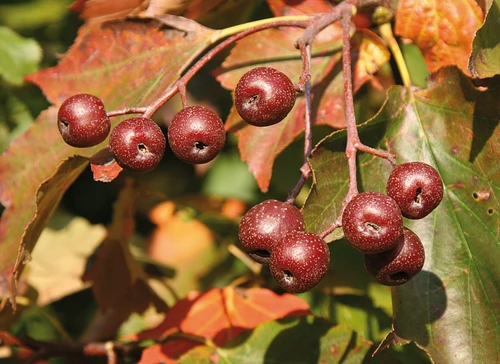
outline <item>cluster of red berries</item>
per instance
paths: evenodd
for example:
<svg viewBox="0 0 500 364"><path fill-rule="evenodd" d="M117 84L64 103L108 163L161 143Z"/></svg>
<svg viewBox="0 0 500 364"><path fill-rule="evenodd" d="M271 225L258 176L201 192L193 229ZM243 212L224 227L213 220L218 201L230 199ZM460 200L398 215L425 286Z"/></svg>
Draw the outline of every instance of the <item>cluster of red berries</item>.
<svg viewBox="0 0 500 364"><path fill-rule="evenodd" d="M342 217L342 224L345 237L354 247L363 253L365 269L378 282L385 285L399 285L405 283L422 270L424 264L425 256L424 248L418 236L403 225L403 217L410 219L420 219L426 216L438 206L443 197L443 182L438 172L430 165L420 162L410 162L397 165L391 173L386 184L386 194L375 192L364 192L357 195L346 205Z"/></svg>
<svg viewBox="0 0 500 364"><path fill-rule="evenodd" d="M403 226L403 217L420 220L438 206L443 196L443 183L437 171L428 164L417 162L400 164L392 172L387 183L387 194L375 192L365 192L354 196L344 209L342 223L345 237L354 247L364 253L365 270L381 284L394 285L405 283L422 269L425 256L423 245L417 235ZM137 117L127 119L119 123L111 130L111 124L103 103L98 97L87 94L78 94L64 101L58 112L58 128L65 142L74 147L91 147L104 141L109 136L109 150L119 165L126 169L138 172L148 172L157 167L163 157L167 140L173 152L179 159L192 164L208 163L224 148L226 135L223 123L219 116L210 109L200 106L188 106L179 111L170 122L166 139L161 128L149 118ZM330 253L327 245L320 236L306 231L303 216L299 209L288 203L275 200L267 200L250 209L242 218L239 228L239 239L244 250L256 261L262 264L269 264L271 274L285 290L296 293L307 291L319 283L326 273L330 263ZM276 124L285 118L294 106L296 98L296 87L286 75L270 67L257 67L242 76L235 89L234 104L241 118L253 126L264 127Z"/></svg>
<svg viewBox="0 0 500 364"><path fill-rule="evenodd" d="M86 94L77 94L66 99L58 110L58 128L65 142L71 146L83 148L94 146L102 142L109 136L109 150L119 165L126 169L136 172L148 172L157 167L163 157L167 140L173 153L184 162L192 164L204 164L215 158L225 145L226 133L222 120L214 111L202 106L186 106L171 119L166 139L162 130L153 120L143 117L135 117L124 120L111 129L111 123L102 100L94 95ZM295 87L287 76L272 68L260 67L247 72L240 80L235 91L235 105L244 120L255 126L266 126L274 124L282 120L292 108L295 102Z"/></svg>
<svg viewBox="0 0 500 364"><path fill-rule="evenodd" d="M403 225L403 218L418 219L425 217L438 206L443 196L443 186L441 178L436 170L428 164L419 162L411 162L398 165L390 174L387 184L387 194L376 192L365 192L355 195L345 207L342 217L342 225L346 239L357 249L363 253L366 270L376 281L384 285L400 285L407 282L422 270L425 258L424 248L418 236ZM318 235L304 231L305 227L304 220L299 209L292 205L274 200L266 200L250 209L242 218L239 228L239 239L243 248L252 259L262 264L268 264L272 275L281 287L290 292L298 293L306 291L318 284L327 272L330 261L330 254L326 243Z"/></svg>
<svg viewBox="0 0 500 364"><path fill-rule="evenodd" d="M111 130L111 123L103 103L98 97L88 94L77 94L65 100L60 107L58 113L58 128L65 142L71 146L83 148L96 145L104 141L109 136L109 150L119 165L134 172L148 172L157 167L163 157L166 146L166 138L161 128L152 119L141 117L135 117L124 120L119 123ZM194 164L206 163L213 159L221 151L225 144L226 134L223 123L219 116L210 109L200 106L190 106L184 108L173 117L168 129L168 141L173 152L177 157L187 163Z"/></svg>

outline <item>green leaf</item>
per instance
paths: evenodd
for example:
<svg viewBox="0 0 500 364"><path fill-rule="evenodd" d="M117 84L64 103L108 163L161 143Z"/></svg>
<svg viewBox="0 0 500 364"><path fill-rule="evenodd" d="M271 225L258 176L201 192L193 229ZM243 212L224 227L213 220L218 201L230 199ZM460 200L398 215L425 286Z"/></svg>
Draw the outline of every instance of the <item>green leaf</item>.
<svg viewBox="0 0 500 364"><path fill-rule="evenodd" d="M26 104L12 93L9 89L6 88L0 91L0 152L4 152L11 141L16 137L21 134L32 124L34 120Z"/></svg>
<svg viewBox="0 0 500 364"><path fill-rule="evenodd" d="M0 74L6 81L16 85L22 84L24 76L37 70L40 61L42 56L42 52L41 48L35 40L22 37L9 28L0 25L0 54L3 54L0 58Z"/></svg>
<svg viewBox="0 0 500 364"><path fill-rule="evenodd" d="M472 53L469 60L469 69L473 76L483 78L492 77L500 73L500 37L498 36L500 33L500 22L497 20L500 19L500 0L496 0L492 3L483 25L477 32L473 42Z"/></svg>
<svg viewBox="0 0 500 364"><path fill-rule="evenodd" d="M445 187L445 196L439 207L426 218L419 220L405 220L405 225L417 233L425 246L426 260L423 271L404 286L393 288L394 332L399 338L415 341L419 346L427 350L435 362L498 362L500 358L497 344L500 340L500 281L492 277L500 277L500 229L498 196L500 192L500 143L498 90L478 91L470 80L454 68L445 68L432 76L427 90L415 91L401 87L392 88L382 112L361 128L361 140L370 146L387 149L396 154L398 162L423 161L433 165L442 176ZM329 214L330 223L337 214L328 210L328 203L337 208L343 197L339 190L345 189L345 181L339 179L327 189L323 186L323 172L342 168L337 153L342 147L341 132L326 139L311 158L316 184L304 210L310 226L320 230L329 223L323 216ZM390 167L386 161L362 153L358 159L358 173L361 190L384 191ZM320 153L330 153L333 157L330 162ZM319 205L319 197L327 201ZM486 332L489 339L483 340Z"/></svg>
<svg viewBox="0 0 500 364"><path fill-rule="evenodd" d="M208 362L217 353L218 363L241 363L251 358L251 363L358 363L362 361L370 347L370 343L359 336L356 332L344 326L333 326L328 321L311 316L306 317L290 318L264 323L252 331L238 336L237 338L220 348L212 349L205 346L201 346L193 349L179 359L180 363L201 363Z"/></svg>
<svg viewBox="0 0 500 364"><path fill-rule="evenodd" d="M215 161L214 165L210 169L205 179L202 190L204 194L211 196L215 196L223 198L237 198L246 201L254 201L258 198L257 185L253 177L249 172L247 166L242 162L237 154L221 154Z"/></svg>

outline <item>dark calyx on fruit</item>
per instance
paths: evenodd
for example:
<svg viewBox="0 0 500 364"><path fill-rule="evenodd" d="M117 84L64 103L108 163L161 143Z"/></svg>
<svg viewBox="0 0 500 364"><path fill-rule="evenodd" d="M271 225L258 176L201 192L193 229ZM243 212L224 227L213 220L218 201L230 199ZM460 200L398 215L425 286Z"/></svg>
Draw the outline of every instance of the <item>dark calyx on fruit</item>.
<svg viewBox="0 0 500 364"><path fill-rule="evenodd" d="M70 97L63 102L59 108L57 120L59 132L66 143L74 147L84 148L94 146L104 141L107 137L111 127L111 123L108 117L103 103L98 97L88 94L78 94Z"/></svg>
<svg viewBox="0 0 500 364"><path fill-rule="evenodd" d="M235 106L240 116L248 123L255 126L269 126L277 123L284 119L294 106L296 98L296 93L294 85L288 77L283 73L271 67L259 67L251 70L244 74L239 81L235 89Z"/></svg>
<svg viewBox="0 0 500 364"><path fill-rule="evenodd" d="M304 230L305 225L302 214L298 208L292 205L276 200L271 199L262 202L256 205L246 212L240 223L238 236L241 244L245 252L254 260L262 264L268 264L271 252L274 246L288 233L295 230Z"/></svg>
<svg viewBox="0 0 500 364"><path fill-rule="evenodd" d="M137 117L125 120L114 127L110 135L109 146L110 151L119 165L129 170L136 172L148 172L156 168L161 161L163 157L166 145L166 139L160 127L151 119L140 117Z"/></svg>
<svg viewBox="0 0 500 364"><path fill-rule="evenodd" d="M386 190L388 195L394 199L398 204L404 216L411 219L420 219L426 216L438 206L443 197L443 183L439 174L433 167L428 164L420 162L411 162L401 164L395 167L388 178Z"/></svg>
<svg viewBox="0 0 500 364"><path fill-rule="evenodd" d="M376 254L364 254L364 264L367 271L375 280L381 284L391 286L403 284L407 282L422 270L425 259L425 250L418 236L409 229L405 228L403 236L398 239L398 245L388 251Z"/></svg>
<svg viewBox="0 0 500 364"><path fill-rule="evenodd" d="M208 108L201 106L190 106L184 108L175 115L168 128L168 138L169 144L174 154L181 160L190 164L201 164L206 163L214 159L223 148L225 144L226 134L223 122L217 114Z"/></svg>
<svg viewBox="0 0 500 364"><path fill-rule="evenodd" d="M271 274L282 288L289 292L296 293L301 293L309 290L318 284L327 273L330 261L330 253L327 244L317 235L313 233L302 231L292 231L285 236L282 240L275 245L272 251L269 263Z"/></svg>
<svg viewBox="0 0 500 364"><path fill-rule="evenodd" d="M403 234L403 221L400 209L396 202L387 195L377 192L363 192L353 197L344 210L342 218L342 225L345 237L354 247L364 253L378 253L393 248L397 243L398 238Z"/></svg>

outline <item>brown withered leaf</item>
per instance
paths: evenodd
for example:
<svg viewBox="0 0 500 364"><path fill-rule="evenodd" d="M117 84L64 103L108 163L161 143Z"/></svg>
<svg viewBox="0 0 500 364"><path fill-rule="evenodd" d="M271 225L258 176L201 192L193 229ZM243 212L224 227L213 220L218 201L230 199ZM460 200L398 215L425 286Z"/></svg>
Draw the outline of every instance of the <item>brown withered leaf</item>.
<svg viewBox="0 0 500 364"><path fill-rule="evenodd" d="M146 310L150 305L154 305L158 311L162 312L167 309L166 303L160 299L147 282L147 278L140 265L133 257L128 247L128 242L135 229L134 207L138 193L134 188L130 179L120 193L113 212L113 219L108 231L108 235L90 258L82 278L84 282L91 281L95 298L101 311L110 309L123 311L129 313L136 312L140 313Z"/></svg>

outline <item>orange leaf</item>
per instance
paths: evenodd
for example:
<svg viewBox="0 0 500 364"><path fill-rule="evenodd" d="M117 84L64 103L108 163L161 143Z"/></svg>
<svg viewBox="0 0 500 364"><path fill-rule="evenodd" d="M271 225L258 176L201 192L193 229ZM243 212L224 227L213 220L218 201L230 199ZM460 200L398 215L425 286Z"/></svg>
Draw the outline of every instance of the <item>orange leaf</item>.
<svg viewBox="0 0 500 364"><path fill-rule="evenodd" d="M192 293L187 298L180 301L170 310L165 319L158 327L141 333L135 338L141 340L153 338L157 339L172 332L176 328L184 333L212 340L217 345L222 345L243 332L254 328L264 322L292 316L304 316L310 313L308 305L305 301L291 294L279 295L267 289L259 288L244 289L227 287L223 289L214 288L202 294ZM159 362L161 361L172 362L182 354L198 344L182 339L177 339L162 345L155 345L144 350L141 363Z"/></svg>
<svg viewBox="0 0 500 364"><path fill-rule="evenodd" d="M482 24L483 16L482 10L474 0L444 0L440 1L420 0L401 0L399 4L396 16L395 33L400 36L412 40L422 51L430 71L434 72L441 67L452 65L456 65L468 74L467 64L472 48L472 43L475 33Z"/></svg>
<svg viewBox="0 0 500 364"><path fill-rule="evenodd" d="M207 272L219 258L213 232L203 223L189 215L185 210L175 211L175 204L170 201L166 201L154 207L150 214L151 221L158 225L150 237L148 251L149 255L154 259L173 268L176 272L175 277L168 282L178 295L182 297L189 292L199 288L199 278Z"/></svg>

